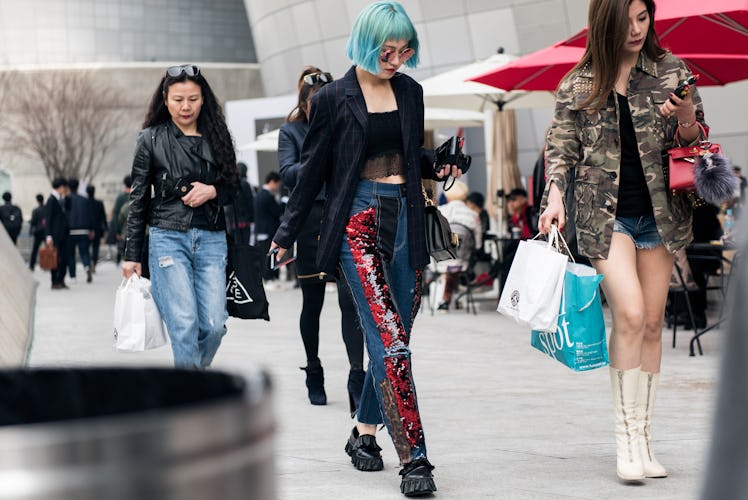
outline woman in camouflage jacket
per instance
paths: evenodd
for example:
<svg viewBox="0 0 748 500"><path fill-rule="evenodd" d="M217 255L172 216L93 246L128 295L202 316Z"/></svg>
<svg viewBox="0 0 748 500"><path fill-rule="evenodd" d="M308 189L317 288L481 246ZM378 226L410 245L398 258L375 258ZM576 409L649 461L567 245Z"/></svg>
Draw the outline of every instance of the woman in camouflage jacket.
<svg viewBox="0 0 748 500"><path fill-rule="evenodd" d="M650 427L655 391L660 369L663 319L674 253L691 241L691 212L687 199L669 195L662 166L661 152L677 142L684 146L705 139L701 101L695 87L682 100L671 93L691 73L681 60L661 48L654 27L654 0L594 0L590 1L588 41L584 57L559 85L553 123L547 138L546 161L547 183L539 229L546 234L554 220L563 228L567 212L563 201L567 186L574 190L574 219L580 253L590 258L597 271L605 276L601 284L612 313L613 324L610 339L610 372L616 416L617 474L624 480L640 480L646 477L663 477L668 474L652 453Z"/></svg>

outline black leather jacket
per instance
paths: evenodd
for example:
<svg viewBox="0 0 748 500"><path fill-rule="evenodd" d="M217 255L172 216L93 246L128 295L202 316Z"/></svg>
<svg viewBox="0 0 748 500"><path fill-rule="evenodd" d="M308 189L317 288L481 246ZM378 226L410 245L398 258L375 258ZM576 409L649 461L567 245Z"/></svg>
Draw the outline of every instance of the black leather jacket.
<svg viewBox="0 0 748 500"><path fill-rule="evenodd" d="M207 141L202 141L202 148L198 148L172 122L167 122L141 130L137 141L131 174L133 182L130 195L125 254L125 260L140 262L143 248L146 225L180 231L188 231L192 220L194 210L184 204L174 186L179 178L188 182L199 181L215 186L217 196L204 205L211 230L225 230L225 219L222 206L232 202L237 186L228 186L218 175L216 164ZM207 168L206 179L200 179L200 170L203 163Z"/></svg>

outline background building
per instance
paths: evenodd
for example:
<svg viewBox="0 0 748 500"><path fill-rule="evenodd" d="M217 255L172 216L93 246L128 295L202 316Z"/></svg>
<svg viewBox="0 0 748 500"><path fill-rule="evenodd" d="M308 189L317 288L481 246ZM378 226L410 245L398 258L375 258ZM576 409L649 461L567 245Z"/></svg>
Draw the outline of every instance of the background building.
<svg viewBox="0 0 748 500"><path fill-rule="evenodd" d="M95 81L115 88L127 103L124 109L121 138L106 156L99 174L92 181L97 187L97 196L104 199L108 211L111 207L111 200L120 192L122 179L130 170L133 148L151 96L165 68L172 64L195 63L201 67L219 99L226 100L253 97L261 97L264 93L245 7L241 0L31 0L0 0L0 99L10 89L2 88L2 74L23 74L46 79L52 74L85 73ZM28 218L34 205L34 195L38 192L47 194L51 188L40 163L36 158L15 154L3 142L0 130L0 187L13 189L14 198ZM13 100L8 98L3 105L4 127L12 125L17 116ZM50 99L41 94L39 100Z"/></svg>
<svg viewBox="0 0 748 500"><path fill-rule="evenodd" d="M416 70L403 70L420 80L458 66L486 58L502 46L508 54L523 55L552 44L581 30L587 23L588 0L400 0L415 25L421 46L421 63ZM370 0L244 0L249 15L258 61L262 68L262 78L269 96L292 93L301 68L310 63L329 70L336 76L342 75L351 65L344 54L347 38L356 16ZM745 110L748 81L723 87L704 87L700 89L713 141L721 143L736 165L748 166L748 113L735 113L736 106ZM539 110L517 110L516 115L518 162L522 174L529 175L543 143L544 132L552 117L552 109ZM483 138L481 131L468 129L465 137L475 160L481 162ZM477 179L471 169L470 187L484 185L485 180Z"/></svg>
<svg viewBox="0 0 748 500"><path fill-rule="evenodd" d="M100 176L93 180L105 200L119 190L121 178L129 171L133 143L160 72L168 65L189 62L203 66L218 96L224 101L293 94L300 69L307 64L315 64L340 76L351 66L345 55L345 46L354 18L370 0L61 0L0 0L0 74L4 71L35 72L42 76L51 72L87 72L119 87L132 101L123 129L129 131L111 152ZM422 49L419 69L406 71L419 80L492 55L501 47L509 54L523 55L556 42L580 30L586 24L588 0L401 0L418 29ZM748 82L726 86L701 88L713 140L721 143L736 165L748 166L748 114L733 111L744 108ZM37 160L12 154L0 143L0 185L10 186L25 212L29 214L35 192L48 192L47 181ZM544 132L551 119L552 109L518 110L516 114L518 161L521 172L528 176L543 143ZM286 100L279 98L276 111L263 111L263 117L247 116L257 134L287 115ZM468 148L479 166L483 158L483 132L479 129L466 129ZM474 171L470 180L472 188L485 188L486 178L480 179ZM6 102L4 126L12 123L13 107ZM267 169L273 168L274 156L266 156ZM241 122L245 116L231 117Z"/></svg>

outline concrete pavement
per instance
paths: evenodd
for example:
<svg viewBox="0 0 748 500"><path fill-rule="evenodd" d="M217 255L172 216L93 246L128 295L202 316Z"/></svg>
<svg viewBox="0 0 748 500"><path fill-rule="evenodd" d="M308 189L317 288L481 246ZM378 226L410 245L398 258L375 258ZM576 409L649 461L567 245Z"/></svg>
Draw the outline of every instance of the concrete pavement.
<svg viewBox="0 0 748 500"><path fill-rule="evenodd" d="M531 348L527 331L494 311L495 303L484 302L478 316L459 311L432 315L425 308L416 320L411 344L415 377L429 453L441 499L696 499L705 469L721 346L721 332L712 332L703 337L704 357L688 357L688 332L680 331L678 347L670 348L671 330L665 330L662 375L653 428L659 460L670 470L669 478L647 480L640 485L623 485L616 479L612 405L607 368L577 374ZM273 375L278 429L276 447L279 499L400 499L397 457L385 430L378 435L385 462L385 471L365 473L355 470L342 449L351 427L346 390L347 361L339 330L340 317L334 293L327 293L323 312L320 353L326 376L327 406L309 405L304 384L304 353L297 325L302 298L298 290L269 291L271 322L229 319L227 335L213 365L214 369L239 372L249 366L263 366ZM34 339L30 361L32 366L61 365L170 365L172 356L168 347L139 354L119 353L113 347L111 322L115 290L121 279L113 262L101 262L91 284L85 283L85 275L65 291L50 290L48 274L38 270L33 275L39 282Z"/></svg>

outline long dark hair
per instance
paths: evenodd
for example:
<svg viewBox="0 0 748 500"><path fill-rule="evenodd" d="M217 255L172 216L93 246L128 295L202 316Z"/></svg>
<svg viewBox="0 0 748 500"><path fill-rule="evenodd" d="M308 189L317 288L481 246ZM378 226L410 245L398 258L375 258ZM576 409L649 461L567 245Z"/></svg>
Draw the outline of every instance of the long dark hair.
<svg viewBox="0 0 748 500"><path fill-rule="evenodd" d="M318 74L324 73L321 69L313 66L306 66L302 71L297 84L298 92L298 99L296 107L290 112L286 119L287 122L294 122L299 121L308 123L309 119L307 112L307 103L311 96L319 90L327 82L316 81L314 85L310 85L303 81L306 75L317 73Z"/></svg>
<svg viewBox="0 0 748 500"><path fill-rule="evenodd" d="M614 88L622 58L622 51L628 35L628 24L629 6L633 0L625 2L618 0L592 0L589 7L587 40L585 53L582 58L562 80L563 81L578 70L590 63L593 75L592 92L584 102L583 107L593 103L596 108L604 107L610 93ZM659 38L655 30L655 0L642 0L646 7L650 21L643 48L647 56L654 61L661 61L668 52L660 46Z"/></svg>
<svg viewBox="0 0 748 500"><path fill-rule="evenodd" d="M200 73L195 76L189 76L183 71L180 76L174 77L169 76L165 73L153 95L142 127L145 128L168 122L171 118L165 102L170 86L178 82L192 81L200 86L203 99L203 103L197 121L197 130L207 141L211 148L221 178L228 184L235 184L239 179L233 142L225 120L222 108L206 79Z"/></svg>

